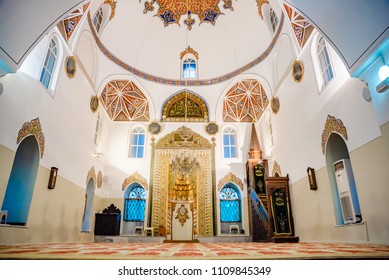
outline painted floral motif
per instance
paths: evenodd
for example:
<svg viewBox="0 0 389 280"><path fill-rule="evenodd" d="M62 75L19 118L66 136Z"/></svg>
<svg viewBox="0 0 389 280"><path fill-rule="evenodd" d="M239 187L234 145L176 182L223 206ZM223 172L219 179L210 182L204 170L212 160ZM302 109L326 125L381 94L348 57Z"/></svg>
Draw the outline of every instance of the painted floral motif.
<svg viewBox="0 0 389 280"><path fill-rule="evenodd" d="M141 185L147 190L148 190L148 185L147 181L142 175L137 172L134 172L134 173L125 179L122 184L122 189L123 191L130 185L135 182L140 184Z"/></svg>
<svg viewBox="0 0 389 280"><path fill-rule="evenodd" d="M343 123L340 119L336 119L335 117L328 115L322 135L322 143L321 143L323 155L325 152L325 147L327 142L330 135L330 134L334 132L339 134L346 140L348 140L348 137L347 130Z"/></svg>
<svg viewBox="0 0 389 280"><path fill-rule="evenodd" d="M144 6L145 6L144 13L154 10L154 6L155 2L159 5L159 8L156 15L163 21L165 27L171 24L176 24L180 25L181 16L187 15L187 19L184 20L184 24L186 24L188 29L191 30L192 26L196 21L196 20L192 18L192 14L197 15L201 23L206 22L215 25L217 17L222 14L218 6L221 0L193 0L189 1L185 0L154 0L150 1L145 1ZM223 0L224 3L223 8L233 10L231 0Z"/></svg>
<svg viewBox="0 0 389 280"><path fill-rule="evenodd" d="M237 178L237 176L230 172L227 174L221 179L220 180L218 184L218 192L219 190L219 193L223 186L230 182L235 184L237 186L243 191L244 185L243 187L243 183L241 179Z"/></svg>
<svg viewBox="0 0 389 280"><path fill-rule="evenodd" d="M29 122L24 123L22 127L19 131L17 139L17 144L18 144L26 137L30 135L34 135L37 141L40 148L41 158L42 158L44 153L45 147L45 139L39 119L40 118L35 118L37 119L34 119Z"/></svg>

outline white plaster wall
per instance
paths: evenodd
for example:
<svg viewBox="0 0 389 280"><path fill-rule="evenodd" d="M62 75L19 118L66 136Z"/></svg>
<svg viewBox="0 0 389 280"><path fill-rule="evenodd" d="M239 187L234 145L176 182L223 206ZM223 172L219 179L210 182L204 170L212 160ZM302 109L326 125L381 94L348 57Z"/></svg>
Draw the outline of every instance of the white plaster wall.
<svg viewBox="0 0 389 280"><path fill-rule="evenodd" d="M63 46L63 57L59 62L59 74L54 99L38 81L38 79L51 32L40 43L23 65L22 70L14 74L9 74L0 79L4 87L4 91L0 98L0 130L0 143L13 151L17 149L16 139L19 131L24 123L39 117L45 137L45 152L40 164L48 169L52 166L58 167L60 175L82 188L86 187L86 176L90 168L95 165L96 173L100 170L104 171L104 164L102 160L97 161L92 155L97 151L93 142L96 120L96 114L92 113L89 107L90 98L94 93L90 85L81 71L78 67L74 79L69 79L64 71L64 63L66 56L71 55L67 47ZM105 153L106 140L110 127L106 125L103 119L103 125L107 134L101 135L101 152Z"/></svg>

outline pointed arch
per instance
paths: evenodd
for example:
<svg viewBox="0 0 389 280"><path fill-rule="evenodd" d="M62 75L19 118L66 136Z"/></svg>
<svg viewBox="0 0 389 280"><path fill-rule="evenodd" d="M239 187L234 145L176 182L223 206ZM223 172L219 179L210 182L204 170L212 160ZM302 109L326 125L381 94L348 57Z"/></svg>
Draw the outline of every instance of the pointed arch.
<svg viewBox="0 0 389 280"><path fill-rule="evenodd" d="M321 143L323 155L325 154L326 145L328 141L330 134L334 132L340 135L346 140L348 140L348 136L346 127L345 126L342 121L342 120L336 118L330 115L328 115L322 135L322 141Z"/></svg>
<svg viewBox="0 0 389 280"><path fill-rule="evenodd" d="M219 180L218 187L218 191L220 192L223 187L224 186L229 183L232 183L239 187L243 192L243 190L244 186L242 180L240 179L235 175L231 172L230 172L224 176L224 177Z"/></svg>
<svg viewBox="0 0 389 280"><path fill-rule="evenodd" d="M147 192L148 190L148 184L147 179L142 176L141 174L136 171L137 172L135 172L124 180L122 184L122 191L123 191L130 185L134 183L138 183L144 187Z"/></svg>
<svg viewBox="0 0 389 280"><path fill-rule="evenodd" d="M86 182L87 186L89 182L92 178L93 180L93 186L95 189L96 185L95 182L97 181L96 178L96 172L94 167L93 165L89 171L88 171L86 179Z"/></svg>
<svg viewBox="0 0 389 280"><path fill-rule="evenodd" d="M207 105L203 98L191 92L184 90L173 96L166 101L163 106L162 113L162 122L186 122L184 121L193 122L209 122L209 110Z"/></svg>
<svg viewBox="0 0 389 280"><path fill-rule="evenodd" d="M280 165L276 162L278 161L274 161L273 165L272 174L273 177L280 177L282 176ZM278 173L278 176L277 175Z"/></svg>
<svg viewBox="0 0 389 280"><path fill-rule="evenodd" d="M40 149L40 157L42 158L44 153L45 147L45 139L40 122L39 118L35 118L29 122L25 122L22 127L19 131L16 143L19 144L25 138L30 135L33 135L36 139Z"/></svg>

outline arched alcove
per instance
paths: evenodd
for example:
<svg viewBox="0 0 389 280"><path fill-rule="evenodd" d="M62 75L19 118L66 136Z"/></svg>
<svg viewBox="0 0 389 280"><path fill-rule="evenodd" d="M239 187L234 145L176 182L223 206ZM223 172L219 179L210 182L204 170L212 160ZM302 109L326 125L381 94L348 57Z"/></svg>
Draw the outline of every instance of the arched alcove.
<svg viewBox="0 0 389 280"><path fill-rule="evenodd" d="M235 233L234 230L236 230L236 234L238 234L242 228L242 199L240 191L238 187L234 183L229 182L223 186L219 194L220 221L220 230L221 234L228 234Z"/></svg>
<svg viewBox="0 0 389 280"><path fill-rule="evenodd" d="M94 191L94 182L92 178L88 180L88 182L85 195L85 205L83 219L81 229L82 232L88 232L90 231L91 221L93 211Z"/></svg>
<svg viewBox="0 0 389 280"><path fill-rule="evenodd" d="M31 135L23 139L17 149L10 176L8 183L4 200L1 209L8 211L7 223L15 225L26 225L33 193L39 165L40 152L39 151L39 146L35 136Z"/></svg>
<svg viewBox="0 0 389 280"><path fill-rule="evenodd" d="M144 227L145 216L146 212L146 200L147 196L146 189L142 185L137 182L133 182L125 188L123 199L124 197L123 218L123 234L132 234L136 233L136 228Z"/></svg>
<svg viewBox="0 0 389 280"><path fill-rule="evenodd" d="M335 215L337 225L343 225L341 224L360 222L362 219L358 196L349 154L347 146L342 136L334 132L329 135L326 147L326 161L327 171L329 179ZM349 193L347 195L347 187Z"/></svg>

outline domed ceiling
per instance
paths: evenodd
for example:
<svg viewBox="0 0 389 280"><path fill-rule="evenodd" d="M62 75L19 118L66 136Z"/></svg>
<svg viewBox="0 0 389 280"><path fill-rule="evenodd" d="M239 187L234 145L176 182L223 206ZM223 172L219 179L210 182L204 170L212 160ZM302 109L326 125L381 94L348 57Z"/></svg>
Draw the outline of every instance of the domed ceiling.
<svg viewBox="0 0 389 280"><path fill-rule="evenodd" d="M262 17L263 4L270 8L268 0L247 0L243 1L215 0L163 0L147 1L116 1L115 17L108 22L99 36L94 36L103 53L121 67L144 79L152 80L173 85L209 85L227 80L249 69L263 61L272 50L279 32L273 33ZM189 83L180 79L180 54L190 46L198 55L198 79ZM275 5L274 9L279 19L281 14L280 6ZM90 24L93 13L89 17Z"/></svg>

